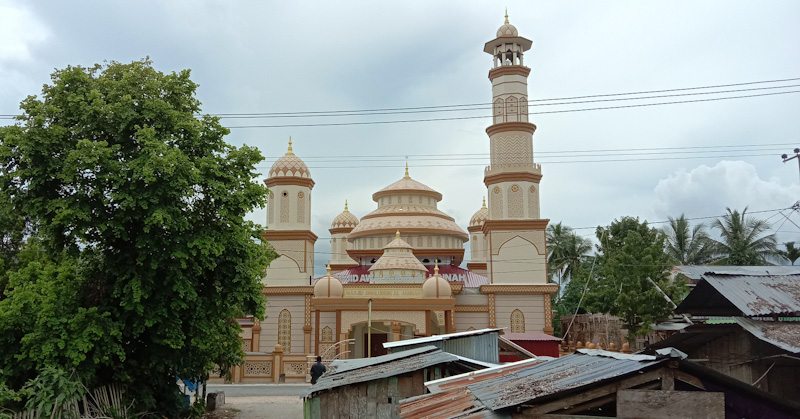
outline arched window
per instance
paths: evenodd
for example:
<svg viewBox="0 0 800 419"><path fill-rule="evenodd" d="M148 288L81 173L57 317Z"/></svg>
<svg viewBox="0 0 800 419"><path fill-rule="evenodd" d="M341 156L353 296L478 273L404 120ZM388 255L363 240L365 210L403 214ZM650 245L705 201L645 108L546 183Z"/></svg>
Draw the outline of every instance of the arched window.
<svg viewBox="0 0 800 419"><path fill-rule="evenodd" d="M279 218L281 223L289 223L289 197L287 191L282 191L280 199L280 213Z"/></svg>
<svg viewBox="0 0 800 419"><path fill-rule="evenodd" d="M278 317L278 342L283 348L285 353L291 353L291 314L287 309L283 309L280 313Z"/></svg>
<svg viewBox="0 0 800 419"><path fill-rule="evenodd" d="M495 219L499 219L503 217L503 196L501 188L498 186L493 187L493 193L490 199L491 218Z"/></svg>
<svg viewBox="0 0 800 419"><path fill-rule="evenodd" d="M301 191L297 193L297 223L305 223L305 193Z"/></svg>
<svg viewBox="0 0 800 419"><path fill-rule="evenodd" d="M329 326L325 326L322 330L321 336L321 340L324 342L333 342L333 334L332 330Z"/></svg>
<svg viewBox="0 0 800 419"><path fill-rule="evenodd" d="M511 314L510 320L511 330L512 333L525 333L525 324L524 315L519 309L515 309Z"/></svg>

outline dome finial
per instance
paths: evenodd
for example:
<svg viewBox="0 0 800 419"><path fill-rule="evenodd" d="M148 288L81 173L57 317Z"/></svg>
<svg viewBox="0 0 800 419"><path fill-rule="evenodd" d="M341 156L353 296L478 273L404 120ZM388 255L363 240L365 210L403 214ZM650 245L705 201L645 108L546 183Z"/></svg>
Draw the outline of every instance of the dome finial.
<svg viewBox="0 0 800 419"><path fill-rule="evenodd" d="M400 232L398 229L396 232L396 239L399 239L400 237Z"/></svg>
<svg viewBox="0 0 800 419"><path fill-rule="evenodd" d="M345 200L344 211L349 211L348 205L348 201L347 199Z"/></svg>
<svg viewBox="0 0 800 419"><path fill-rule="evenodd" d="M288 155L292 155L294 154L293 152L292 141L292 137L290 136L289 138L287 152Z"/></svg>
<svg viewBox="0 0 800 419"><path fill-rule="evenodd" d="M409 171L408 163L406 159L405 165L405 169L404 178L410 178Z"/></svg>
<svg viewBox="0 0 800 419"><path fill-rule="evenodd" d="M486 202L486 198L484 195L482 202L482 208L486 208L487 207Z"/></svg>
<svg viewBox="0 0 800 419"><path fill-rule="evenodd" d="M330 264L327 264L326 268L327 274L327 276L331 276L332 269Z"/></svg>
<svg viewBox="0 0 800 419"><path fill-rule="evenodd" d="M509 18L507 8L506 6L505 11L505 22L503 23L507 24L511 23L509 22Z"/></svg>
<svg viewBox="0 0 800 419"><path fill-rule="evenodd" d="M438 260L435 260L434 272L434 276L439 276L439 273Z"/></svg>

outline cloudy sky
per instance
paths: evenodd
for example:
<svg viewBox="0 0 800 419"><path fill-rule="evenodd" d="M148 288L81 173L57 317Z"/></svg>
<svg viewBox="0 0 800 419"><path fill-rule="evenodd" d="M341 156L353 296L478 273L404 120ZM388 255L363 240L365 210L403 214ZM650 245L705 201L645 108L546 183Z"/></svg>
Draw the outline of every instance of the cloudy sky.
<svg viewBox="0 0 800 419"><path fill-rule="evenodd" d="M530 99L540 99L705 86L800 77L800 1L574 1L570 2L518 1L288 2L266 1L0 1L0 114L17 113L19 100L38 92L54 68L115 60L125 62L149 56L162 72L190 68L206 113L236 113L366 109L480 103L490 102L489 56L482 52L483 44L493 38L507 4L512 24L535 43L525 62L533 69L529 82ZM765 210L788 207L800 198L796 163L782 164L778 156L800 145L800 93L675 105L534 115L536 159L543 164L542 216L576 227L603 225L622 215L634 215L653 221L684 213L691 218L721 214L726 207ZM374 208L371 193L401 177L407 155L412 176L445 194L440 207L465 226L485 193L481 174L488 159L487 118L418 123L233 129L228 141L260 147L265 155L264 170L284 151L290 134L295 140L295 153L305 158L314 176L313 229L321 238L317 246L319 264L327 260L327 226L348 198L352 212L362 215ZM333 118L225 119L225 125L278 125L484 115L488 111ZM800 238L800 228L769 212L782 241ZM732 95L799 90L800 80L727 88L797 87L727 94ZM577 105L573 108L717 97L712 95ZM563 106L531 107L531 111L569 109ZM265 223L264 210L253 213L253 219Z"/></svg>

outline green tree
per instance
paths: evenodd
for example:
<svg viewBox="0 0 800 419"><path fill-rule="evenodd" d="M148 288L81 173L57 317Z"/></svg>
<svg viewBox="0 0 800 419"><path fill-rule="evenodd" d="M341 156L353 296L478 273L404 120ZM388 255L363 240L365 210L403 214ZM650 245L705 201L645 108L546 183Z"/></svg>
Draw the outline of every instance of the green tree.
<svg viewBox="0 0 800 419"><path fill-rule="evenodd" d="M718 258L716 263L723 265L764 265L769 264L769 260L778 256L777 242L774 234L767 234L771 226L766 220L746 216L747 208L740 212L726 207L727 214L712 223L712 227L720 233L720 240L715 241L716 252Z"/></svg>
<svg viewBox="0 0 800 419"><path fill-rule="evenodd" d="M591 245L590 241L581 236L577 235L570 227L562 225L561 222L548 226L546 231L547 249L548 254L547 257L548 268L557 278L560 287L563 280L571 278L581 263L581 258L585 256L591 249Z"/></svg>
<svg viewBox="0 0 800 419"><path fill-rule="evenodd" d="M580 269L570 282L564 298L565 304L574 307L586 288L585 296L581 305L587 312L606 313L620 317L629 332L629 339L647 332L652 324L669 316L673 308L665 299L659 288L675 302L683 295L682 284L671 281L668 276L671 265L669 256L664 252L665 236L660 230L650 227L647 222L633 217L622 217L606 227L598 227L595 234L599 242L593 274L590 268Z"/></svg>
<svg viewBox="0 0 800 419"><path fill-rule="evenodd" d="M682 214L676 219L669 216L669 226L664 231L666 238L666 252L673 259L674 263L682 265L700 265L709 263L713 260L714 248L714 244L706 232L705 226L701 223L691 226L685 216Z"/></svg>
<svg viewBox="0 0 800 419"><path fill-rule="evenodd" d="M9 197L12 207L25 217L30 239L9 279L0 308L0 381L16 392L50 366L77 373L87 388L115 382L127 386L139 409L175 416L180 404L175 378L203 379L217 365L224 369L241 361L243 355L236 318L246 314L263 315L260 279L271 255L260 239L260 228L244 219L247 212L264 205L267 189L255 182L255 165L263 159L257 149L245 146L237 148L224 142L228 132L215 117L200 116L201 108L188 70L166 75L154 69L149 59L128 64L113 63L89 68L73 67L55 71L39 97L30 96L21 103L22 114L17 125L3 130L0 146L0 197Z"/></svg>
<svg viewBox="0 0 800 419"><path fill-rule="evenodd" d="M785 259L787 260L793 265L798 258L800 258L800 248L795 247L795 242L792 241L784 243L785 250L779 250L779 254Z"/></svg>

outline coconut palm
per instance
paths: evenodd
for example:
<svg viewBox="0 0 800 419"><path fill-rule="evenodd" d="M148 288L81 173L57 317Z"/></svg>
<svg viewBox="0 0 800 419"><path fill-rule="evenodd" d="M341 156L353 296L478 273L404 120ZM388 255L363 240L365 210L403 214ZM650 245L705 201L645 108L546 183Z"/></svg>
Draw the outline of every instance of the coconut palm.
<svg viewBox="0 0 800 419"><path fill-rule="evenodd" d="M546 233L548 256L547 260L549 270L558 276L559 284L562 278L570 278L580 263L580 258L591 250L591 244L589 240L574 233L572 229L559 223L548 226Z"/></svg>
<svg viewBox="0 0 800 419"><path fill-rule="evenodd" d="M793 242L788 242L784 243L785 250L779 250L779 254L785 259L789 261L793 265L798 258L800 258L800 248L795 247L795 242L791 241Z"/></svg>
<svg viewBox="0 0 800 419"><path fill-rule="evenodd" d="M715 240L715 251L718 257L716 263L731 265L763 265L768 264L768 260L779 256L775 235L767 233L771 225L765 220L746 216L747 207L741 212L726 207L727 214L713 222L712 227L720 233L720 240Z"/></svg>
<svg viewBox="0 0 800 419"><path fill-rule="evenodd" d="M713 260L714 248L714 244L708 235L705 227L702 223L691 226L685 216L682 214L676 219L669 216L669 226L663 229L667 238L665 249L666 253L673 259L675 263L683 265L700 265L709 263Z"/></svg>

